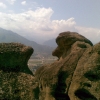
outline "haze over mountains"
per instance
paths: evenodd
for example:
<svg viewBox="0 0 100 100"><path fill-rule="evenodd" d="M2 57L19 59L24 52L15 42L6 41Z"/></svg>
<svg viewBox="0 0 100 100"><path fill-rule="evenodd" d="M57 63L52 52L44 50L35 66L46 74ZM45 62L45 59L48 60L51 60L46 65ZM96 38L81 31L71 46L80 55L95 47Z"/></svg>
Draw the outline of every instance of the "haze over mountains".
<svg viewBox="0 0 100 100"><path fill-rule="evenodd" d="M51 39L47 41L46 40L43 44L51 47L55 47L53 48L57 47L57 45L55 39L53 39L55 38Z"/></svg>
<svg viewBox="0 0 100 100"><path fill-rule="evenodd" d="M1 44L2 42L6 43L13 42L19 42L28 46L30 46L34 48L34 55L47 56L51 55L53 50L54 50L54 46L50 45L49 46L47 41L47 45L45 42L44 45L41 45L35 42L36 41L31 41L21 36L16 33L13 32L9 30L7 30L0 28L0 40Z"/></svg>

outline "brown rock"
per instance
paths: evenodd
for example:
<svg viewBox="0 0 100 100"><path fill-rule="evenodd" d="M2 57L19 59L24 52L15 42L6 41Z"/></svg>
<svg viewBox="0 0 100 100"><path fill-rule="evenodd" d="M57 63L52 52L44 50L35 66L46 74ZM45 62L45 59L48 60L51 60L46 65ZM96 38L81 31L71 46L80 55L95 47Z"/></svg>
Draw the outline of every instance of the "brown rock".
<svg viewBox="0 0 100 100"><path fill-rule="evenodd" d="M0 43L0 69L4 70L5 71L14 71L17 72L15 71L19 72L17 71L25 72L31 74L33 73L28 69L27 63L30 57L33 52L33 49L30 47L24 45L20 43Z"/></svg>
<svg viewBox="0 0 100 100"><path fill-rule="evenodd" d="M52 52L53 56L57 56L59 59L61 56L64 57L68 56L64 53L67 52L76 41L79 41L87 43L91 45L92 46L93 45L90 40L87 39L83 36L75 32L71 32L67 31L68 32L63 32L59 34L59 35L56 39L56 43L58 44L58 48L56 48L56 49L53 53ZM83 46L83 48L84 48L84 47Z"/></svg>
<svg viewBox="0 0 100 100"><path fill-rule="evenodd" d="M70 100L81 100L79 99L84 100L100 100L100 52L99 54L100 50L100 43L99 43L95 45L94 46L87 49L84 53L80 60L79 60L75 71L74 72L72 80L68 93L70 97Z"/></svg>
<svg viewBox="0 0 100 100"><path fill-rule="evenodd" d="M35 91L36 93L38 90L39 89L35 87L38 87L35 85L37 85L35 81L34 76L32 76L32 75L20 72L7 72L0 70L0 100L35 100L36 98L38 99L37 95L33 92Z"/></svg>
<svg viewBox="0 0 100 100"><path fill-rule="evenodd" d="M37 70L36 75L37 80L38 78L40 94L39 96L39 100L70 100L68 95L68 91L72 80L73 74L76 68L77 64L79 60L83 55L83 54L87 48L91 47L92 43L89 40L82 36L77 33L71 32L64 32L66 33L61 33L56 39L58 46L54 52L53 51L53 55L57 56L59 59L59 60L50 65L46 65Z"/></svg>
<svg viewBox="0 0 100 100"><path fill-rule="evenodd" d="M28 60L33 52L33 49L32 48L19 43L0 43L0 100L34 100L38 99L38 94L39 90L37 86L38 85L35 81L34 76L33 76L31 71L28 68L27 64Z"/></svg>

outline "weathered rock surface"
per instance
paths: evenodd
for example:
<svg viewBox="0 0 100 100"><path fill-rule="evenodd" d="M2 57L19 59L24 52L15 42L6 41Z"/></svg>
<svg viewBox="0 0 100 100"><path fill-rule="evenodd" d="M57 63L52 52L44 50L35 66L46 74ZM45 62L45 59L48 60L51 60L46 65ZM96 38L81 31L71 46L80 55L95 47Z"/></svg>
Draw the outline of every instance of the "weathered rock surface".
<svg viewBox="0 0 100 100"><path fill-rule="evenodd" d="M67 50L70 49L73 44L77 41L79 41L87 43L91 45L93 45L90 40L86 39L84 36L77 34L79 33L74 32L66 31L68 32L63 32L59 34L59 35L56 39L56 43L58 44L58 48L53 52L53 56L57 56L59 59L62 55L62 57L65 56L66 58L67 55L63 53L66 53ZM84 44L83 47L84 49Z"/></svg>
<svg viewBox="0 0 100 100"><path fill-rule="evenodd" d="M38 88L36 88L37 86L35 85L37 85L34 80L35 80L34 77L33 75L32 77L32 75L20 72L6 72L2 70L0 70L0 100L34 100L39 97L35 94L37 91L38 93ZM35 90L35 93L34 92Z"/></svg>
<svg viewBox="0 0 100 100"><path fill-rule="evenodd" d="M33 52L33 49L32 48L19 43L0 43L0 100L35 100L35 98L38 98L36 94L34 94L34 90L36 92L38 92L38 88L36 88L36 84L37 85L34 80L34 76L33 76L31 71L28 68L27 63L30 57Z"/></svg>
<svg viewBox="0 0 100 100"><path fill-rule="evenodd" d="M85 58L85 61L80 63L80 61L84 55L84 54L88 49L92 48L92 44L89 40L82 36L77 33L67 31L69 32L66 32L60 33L56 40L58 47L53 51L53 55L58 57L59 58L58 61L54 62L53 64L47 65L44 66L38 69L36 73L36 79L38 80L39 84L39 89L40 91L39 96L39 100L78 100L80 99L75 99L73 95L75 91L71 92L72 88L71 87L72 81L74 80L73 78L74 72L75 72L79 62L82 66L84 62L85 64L87 60ZM88 100L90 99L83 99L81 100ZM73 96L73 98L71 97L70 99L70 96ZM75 84L74 87L72 84L73 88L74 88ZM78 72L80 72L79 69ZM96 100L96 99L94 99L92 100ZM97 100L100 100L98 98ZM69 90L70 88L70 92ZM86 56L87 58L87 55Z"/></svg>
<svg viewBox="0 0 100 100"><path fill-rule="evenodd" d="M100 100L100 43L97 44L92 47L88 48L87 48L83 55L79 60L75 71L74 72L71 83L68 93L68 94L70 98L70 100Z"/></svg>
<svg viewBox="0 0 100 100"><path fill-rule="evenodd" d="M0 69L4 70L5 71L16 71L14 72L19 71L20 71L28 73L32 73L31 72L28 68L27 63L30 57L33 52L33 49L30 47L24 45L20 43L0 43Z"/></svg>

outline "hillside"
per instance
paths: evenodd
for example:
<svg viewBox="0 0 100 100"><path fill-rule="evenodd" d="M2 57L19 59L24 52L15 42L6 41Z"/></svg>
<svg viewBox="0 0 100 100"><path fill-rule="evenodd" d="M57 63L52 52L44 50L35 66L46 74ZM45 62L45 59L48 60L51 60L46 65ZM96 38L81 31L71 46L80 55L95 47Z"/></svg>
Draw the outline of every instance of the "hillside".
<svg viewBox="0 0 100 100"><path fill-rule="evenodd" d="M46 56L50 56L52 51L53 51L53 48L48 46L42 45L39 44L33 41L31 41L21 36L16 33L13 32L9 30L7 30L0 28L0 43L6 43L15 42L19 42L28 46L30 46L34 48L34 55Z"/></svg>

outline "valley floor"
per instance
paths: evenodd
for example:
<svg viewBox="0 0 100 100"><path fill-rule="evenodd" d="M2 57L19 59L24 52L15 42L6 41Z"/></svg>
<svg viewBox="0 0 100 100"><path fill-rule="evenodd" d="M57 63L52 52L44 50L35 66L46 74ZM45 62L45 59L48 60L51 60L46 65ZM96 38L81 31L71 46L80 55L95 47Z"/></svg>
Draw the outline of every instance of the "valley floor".
<svg viewBox="0 0 100 100"><path fill-rule="evenodd" d="M40 67L43 65L52 63L58 59L56 57L52 57L51 59L51 57L47 59L46 58L38 59L29 59L28 64L29 68L33 73L34 75L35 73L35 71Z"/></svg>

